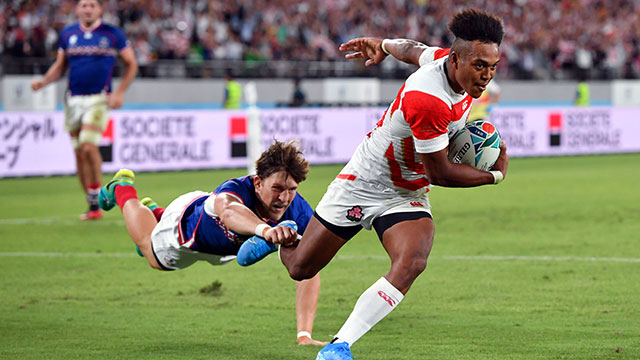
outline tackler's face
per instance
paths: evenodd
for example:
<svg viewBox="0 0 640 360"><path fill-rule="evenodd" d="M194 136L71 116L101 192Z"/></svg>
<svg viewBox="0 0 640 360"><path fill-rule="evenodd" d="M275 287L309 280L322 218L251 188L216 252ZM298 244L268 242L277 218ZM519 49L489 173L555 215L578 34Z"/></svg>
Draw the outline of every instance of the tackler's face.
<svg viewBox="0 0 640 360"><path fill-rule="evenodd" d="M101 17L102 13L102 7L98 0L80 0L76 6L76 13L81 23L85 26L91 26Z"/></svg>
<svg viewBox="0 0 640 360"><path fill-rule="evenodd" d="M286 171L282 170L271 175L263 179L257 176L254 177L254 182L256 194L260 203L259 206L260 215L267 217L273 220L280 220L293 200L297 192L298 184Z"/></svg>
<svg viewBox="0 0 640 360"><path fill-rule="evenodd" d="M473 98L479 98L487 88L489 83L495 75L500 56L499 45L495 43L485 43L478 41L473 41L470 50L457 55L456 64L456 81L462 88L466 92Z"/></svg>

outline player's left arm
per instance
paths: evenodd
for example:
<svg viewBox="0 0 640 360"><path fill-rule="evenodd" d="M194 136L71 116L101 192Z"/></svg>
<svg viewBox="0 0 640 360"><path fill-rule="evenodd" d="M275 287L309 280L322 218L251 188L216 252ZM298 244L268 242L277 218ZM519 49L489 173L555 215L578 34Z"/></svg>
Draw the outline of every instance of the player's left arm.
<svg viewBox="0 0 640 360"><path fill-rule="evenodd" d="M351 59L362 58L366 59L365 66L370 66L382 62L389 54L403 62L420 66L420 57L425 50L430 47L417 41L406 39L383 39L368 37L363 37L350 40L349 42L340 45L339 51L354 51L354 53L346 54L344 58Z"/></svg>
<svg viewBox="0 0 640 360"><path fill-rule="evenodd" d="M508 165L508 157L505 143L501 142L501 150L498 158L491 171L480 170L468 165L453 163L447 159L447 148L431 153L419 153L418 155L424 167L426 176L431 184L446 187L472 187L490 184L496 184L502 181L506 176Z"/></svg>
<svg viewBox="0 0 640 360"><path fill-rule="evenodd" d="M506 176L508 164L508 157L505 142L500 143L501 150L498 158L491 171L480 170L468 165L453 163L448 159L448 128L452 117L450 106L439 97L419 91L407 91L404 95L401 110L411 128L415 144L416 151L425 171L425 175L431 184L446 187L472 187L489 184L496 184L502 181Z"/></svg>
<svg viewBox="0 0 640 360"><path fill-rule="evenodd" d="M319 293L321 284L320 279L320 275L316 274L313 278L296 282L296 304L297 336L297 341L299 345L312 345L323 346L328 343L312 339L312 331L315 318Z"/></svg>
<svg viewBox="0 0 640 360"><path fill-rule="evenodd" d="M122 106L125 92L135 77L138 71L138 66L132 46L128 46L121 50L119 54L125 65L125 70L118 87L109 97L108 106L113 109L117 109Z"/></svg>

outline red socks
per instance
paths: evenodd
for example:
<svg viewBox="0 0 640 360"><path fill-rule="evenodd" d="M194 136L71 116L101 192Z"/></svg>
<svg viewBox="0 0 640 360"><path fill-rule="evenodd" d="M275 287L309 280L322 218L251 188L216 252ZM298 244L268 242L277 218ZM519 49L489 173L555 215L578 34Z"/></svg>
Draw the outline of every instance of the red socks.
<svg viewBox="0 0 640 360"><path fill-rule="evenodd" d="M152 211L157 221L159 222L165 210L165 208L158 207L152 210Z"/></svg>
<svg viewBox="0 0 640 360"><path fill-rule="evenodd" d="M117 204L122 209L127 201L131 199L138 199L137 193L136 189L132 186L126 186L116 185L115 190L115 196Z"/></svg>

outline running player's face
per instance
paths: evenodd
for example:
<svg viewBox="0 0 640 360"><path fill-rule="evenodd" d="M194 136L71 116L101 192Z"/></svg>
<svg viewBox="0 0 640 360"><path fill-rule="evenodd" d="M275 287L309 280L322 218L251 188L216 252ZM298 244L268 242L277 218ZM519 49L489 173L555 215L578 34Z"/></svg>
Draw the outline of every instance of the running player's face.
<svg viewBox="0 0 640 360"><path fill-rule="evenodd" d="M470 51L459 55L456 72L456 79L459 85L473 98L479 98L495 75L500 56L498 44L494 43L484 43L477 41L473 41Z"/></svg>
<svg viewBox="0 0 640 360"><path fill-rule="evenodd" d="M102 8L100 4L97 0L80 0L77 5L76 9L76 13L78 17L82 24L86 26L90 26L96 21L100 18L102 12Z"/></svg>
<svg viewBox="0 0 640 360"><path fill-rule="evenodd" d="M262 206L260 210L262 215L274 220L279 220L282 216L293 200L297 192L298 184L285 170L274 173L263 180L256 176L254 182L257 196L260 201Z"/></svg>

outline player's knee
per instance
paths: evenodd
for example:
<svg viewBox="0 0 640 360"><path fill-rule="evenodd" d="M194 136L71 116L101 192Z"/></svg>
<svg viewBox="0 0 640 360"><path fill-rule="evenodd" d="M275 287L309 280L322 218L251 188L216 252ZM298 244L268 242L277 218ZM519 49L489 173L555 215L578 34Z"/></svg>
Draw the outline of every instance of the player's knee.
<svg viewBox="0 0 640 360"><path fill-rule="evenodd" d="M406 278L411 279L415 279L426 269L427 261L426 257L416 255L410 256L400 261L398 265L399 270L403 273Z"/></svg>
<svg viewBox="0 0 640 360"><path fill-rule="evenodd" d="M313 278L317 273L317 271L307 266L297 265L292 266L288 267L288 271L291 278L297 281L307 280Z"/></svg>
<svg viewBox="0 0 640 360"><path fill-rule="evenodd" d="M78 148L79 152L85 156L87 156L94 151L95 145L92 145L94 144L83 142L85 143L80 143Z"/></svg>

